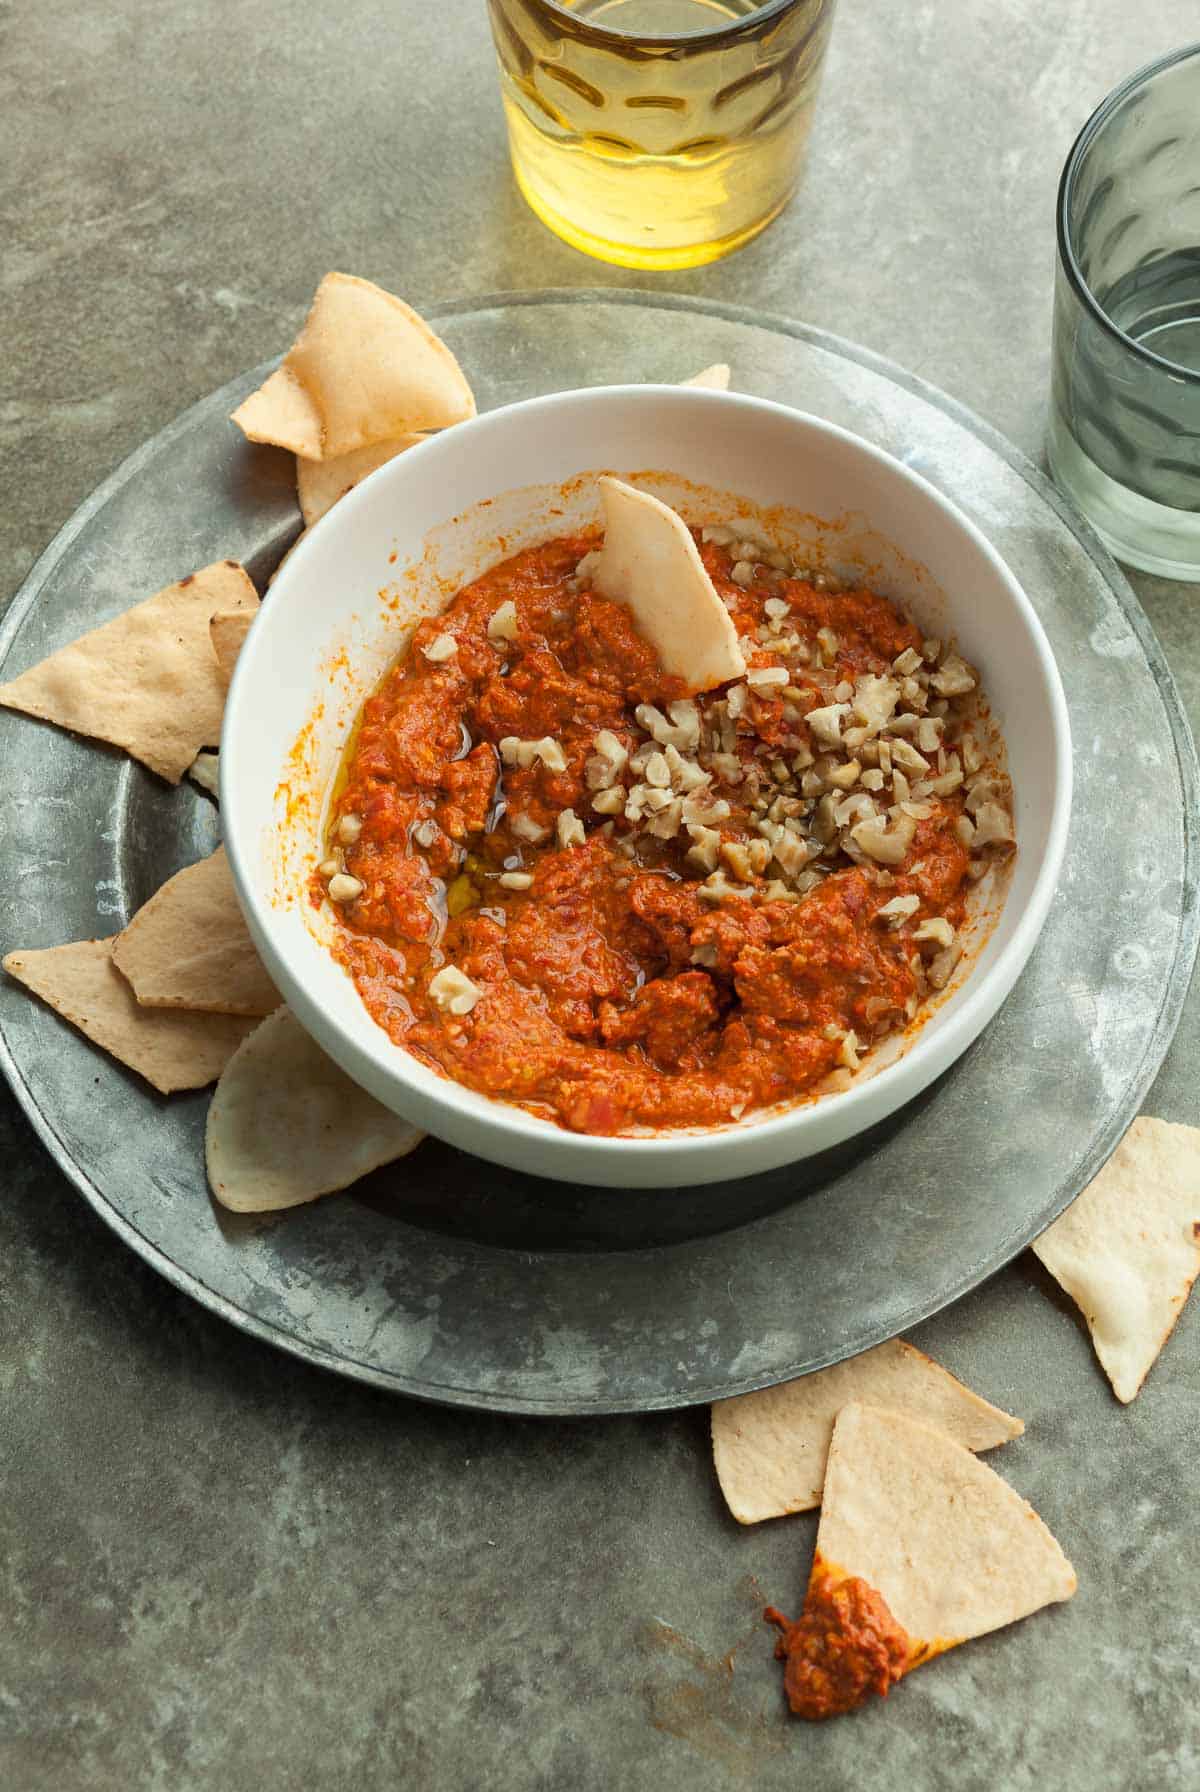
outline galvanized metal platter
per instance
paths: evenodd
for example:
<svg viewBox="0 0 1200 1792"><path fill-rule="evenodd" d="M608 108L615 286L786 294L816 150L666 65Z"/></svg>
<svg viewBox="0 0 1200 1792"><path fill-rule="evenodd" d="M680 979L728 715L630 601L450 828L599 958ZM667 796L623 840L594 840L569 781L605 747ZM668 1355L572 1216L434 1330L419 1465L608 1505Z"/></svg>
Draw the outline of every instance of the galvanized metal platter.
<svg viewBox="0 0 1200 1792"><path fill-rule="evenodd" d="M431 313L473 379L481 408L572 385L684 377L710 361L729 361L738 388L815 411L885 447L957 500L1006 557L1038 608L1062 669L1076 741L1076 802L1065 874L1039 949L1001 1014L952 1072L886 1126L825 1159L735 1184L657 1192L572 1189L493 1168L434 1142L348 1193L275 1218L239 1219L216 1210L204 1186L204 1095L160 1099L11 983L0 986L0 1062L45 1147L115 1232L174 1283L237 1325L320 1366L421 1398L506 1411L568 1414L672 1407L762 1386L837 1361L915 1324L1004 1265L1061 1210L1102 1163L1136 1110L1172 1038L1197 950L1196 757L1163 656L1123 577L1032 466L953 402L867 352L796 324L700 302L626 293L564 292L446 305ZM261 585L299 528L289 456L246 446L226 417L264 372L257 369L201 402L129 459L60 532L13 602L0 634L0 668L7 677L182 573L220 556L241 558ZM174 871L210 850L220 835L217 808L190 784L173 791L119 754L0 710L0 762L4 767L0 939L7 950L111 933Z"/></svg>

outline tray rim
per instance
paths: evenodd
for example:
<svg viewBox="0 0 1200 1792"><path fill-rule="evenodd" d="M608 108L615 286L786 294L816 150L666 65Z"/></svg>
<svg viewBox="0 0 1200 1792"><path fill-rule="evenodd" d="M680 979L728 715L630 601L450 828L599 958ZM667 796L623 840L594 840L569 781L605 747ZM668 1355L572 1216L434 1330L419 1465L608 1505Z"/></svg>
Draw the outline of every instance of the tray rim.
<svg viewBox="0 0 1200 1792"><path fill-rule="evenodd" d="M823 329L750 307L639 288L569 287L469 296L427 304L423 313L435 322L482 311L559 304L601 304L693 313L786 336L871 370L958 422L1007 464L1058 517L1103 575L1140 647L1157 688L1170 729L1185 812L1196 812L1200 795L1200 769L1190 724L1164 651L1132 587L1100 538L1036 464L988 422L934 385L872 350ZM0 1026L0 1069L43 1147L104 1223L169 1283L243 1332L317 1367L412 1399L472 1410L551 1417L603 1416L701 1405L819 1371L847 1354L833 1349L821 1361L752 1375L735 1385L639 1400L517 1397L418 1381L310 1343L266 1319L251 1314L174 1260L121 1213L73 1157L34 1098ZM976 1265L931 1301L913 1303L887 1336L897 1336L952 1305L1007 1265L1062 1212L1107 1160L1138 1111L1168 1052L1187 997L1200 943L1200 846L1186 827L1183 834L1182 904L1175 955L1127 1105L1099 1131L1073 1177L1066 1178L1032 1228L1022 1227L1000 1240L983 1269ZM0 618L0 667L47 581L85 527L155 456L194 426L197 413L232 405L250 380L261 381L281 359L274 356L203 395L127 455L84 499L35 560Z"/></svg>

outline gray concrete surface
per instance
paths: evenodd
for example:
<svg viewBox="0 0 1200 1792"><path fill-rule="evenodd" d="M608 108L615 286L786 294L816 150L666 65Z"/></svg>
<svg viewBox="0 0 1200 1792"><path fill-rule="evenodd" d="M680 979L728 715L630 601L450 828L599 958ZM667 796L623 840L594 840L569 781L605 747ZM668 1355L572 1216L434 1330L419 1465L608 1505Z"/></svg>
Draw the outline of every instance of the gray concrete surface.
<svg viewBox="0 0 1200 1792"><path fill-rule="evenodd" d="M786 1721L759 1606L799 1602L812 1537L809 1519L741 1531L724 1515L708 1469L704 1414L568 1425L475 1418L402 1404L303 1369L199 1311L123 1250L60 1177L5 1099L0 1237L0 1784L14 1791L430 1787L440 1792L887 1786L926 1788L1184 1788L1200 1783L1198 1569L1192 1474L1200 1409L1200 1314L1189 1312L1134 1407L1116 1407L1074 1315L1029 1257L921 1333L918 1342L1030 1425L1000 1466L1060 1535L1081 1575L1076 1601L934 1663L873 1711L817 1731ZM285 344L321 271L344 265L421 299L552 284L654 284L589 262L544 233L510 187L481 0L353 0L339 9L226 0L207 9L0 0L0 597L9 597L49 535L118 459L194 399ZM1077 124L1119 76L1196 32L1192 2L842 0L808 183L786 219L733 261L662 284L789 313L871 345L949 390L1036 453L1048 364L1053 186ZM1198 593L1143 580L1139 588L1193 709L1200 710ZM1200 1009L1194 999L1148 1110L1196 1121Z"/></svg>

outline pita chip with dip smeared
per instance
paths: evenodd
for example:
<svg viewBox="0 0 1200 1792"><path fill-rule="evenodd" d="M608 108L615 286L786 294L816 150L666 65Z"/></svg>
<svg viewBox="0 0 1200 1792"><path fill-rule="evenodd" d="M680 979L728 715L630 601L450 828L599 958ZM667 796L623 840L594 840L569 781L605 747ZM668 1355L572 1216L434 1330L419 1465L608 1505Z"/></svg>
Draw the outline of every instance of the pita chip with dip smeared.
<svg viewBox="0 0 1200 1792"><path fill-rule="evenodd" d="M1078 1305L1089 1327L1096 1353L1119 1401L1132 1402L1169 1337L1200 1269L1200 1129L1144 1116L1136 1119L1104 1168L1056 1222L1032 1246L1044 1266Z"/></svg>
<svg viewBox="0 0 1200 1792"><path fill-rule="evenodd" d="M721 390L728 390L731 378L731 370L729 364L717 363L703 369L680 383L685 386Z"/></svg>
<svg viewBox="0 0 1200 1792"><path fill-rule="evenodd" d="M166 882L143 906L113 943L112 959L143 1007L184 1009L261 1017L274 1011L282 1000L259 958L242 915L224 846L204 860L185 868Z"/></svg>
<svg viewBox="0 0 1200 1792"><path fill-rule="evenodd" d="M1024 1423L983 1400L922 1352L897 1338L838 1365L781 1385L714 1403L711 1416L714 1465L729 1509L739 1523L750 1524L819 1506L828 1450L838 1412L853 1400L909 1415L935 1427L972 1451L987 1450L1022 1434Z"/></svg>
<svg viewBox="0 0 1200 1792"><path fill-rule="evenodd" d="M200 1088L214 1081L255 1024L254 1020L231 1015L142 1008L112 960L113 939L77 942L40 950L10 952L3 960L3 969L80 1030L87 1038L143 1077L161 1093Z"/></svg>
<svg viewBox="0 0 1200 1792"><path fill-rule="evenodd" d="M747 670L734 625L703 564L689 529L678 514L660 500L609 475L599 479L605 517L605 538L590 565L591 585L603 596L630 608L639 632L654 647L664 671L685 681L692 692L705 691L741 676Z"/></svg>
<svg viewBox="0 0 1200 1792"><path fill-rule="evenodd" d="M172 784L178 783L201 749L219 741L225 694L210 636L210 621L217 612L241 611L252 617L258 606L257 592L242 566L224 560L208 566L138 604L45 659L0 688L0 704L120 747Z"/></svg>
<svg viewBox="0 0 1200 1792"><path fill-rule="evenodd" d="M319 1048L287 1008L282 1007L259 1025L226 1067L211 1101L206 1132L206 1155L209 1183L219 1203L236 1212L263 1212L293 1207L344 1189L370 1171L409 1153L425 1136L353 1083Z"/></svg>
<svg viewBox="0 0 1200 1792"><path fill-rule="evenodd" d="M785 1689L794 1714L814 1721L848 1712L936 1655L1073 1595L1078 1585L1073 1568L1043 1522L1019 1494L961 1444L913 1418L852 1402L839 1413L829 1450L815 1554L803 1613L794 1624L770 1607L765 1616L782 1631L776 1653L785 1663Z"/></svg>
<svg viewBox="0 0 1200 1792"><path fill-rule="evenodd" d="M417 432L446 427L475 413L472 390L452 353L417 313L397 297L358 277L331 271L321 280L304 326L277 371L231 415L248 439L282 446L309 460L327 460Z"/></svg>

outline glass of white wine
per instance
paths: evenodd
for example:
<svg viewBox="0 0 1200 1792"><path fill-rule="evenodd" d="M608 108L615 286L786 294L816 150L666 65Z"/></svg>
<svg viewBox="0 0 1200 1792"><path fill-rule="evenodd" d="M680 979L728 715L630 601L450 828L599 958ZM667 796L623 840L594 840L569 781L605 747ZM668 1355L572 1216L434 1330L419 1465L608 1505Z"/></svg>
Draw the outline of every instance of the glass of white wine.
<svg viewBox="0 0 1200 1792"><path fill-rule="evenodd" d="M800 177L835 0L489 0L514 172L525 199L543 222L572 245L603 260L637 268L672 269L710 262L740 247L767 226L787 204Z"/></svg>

